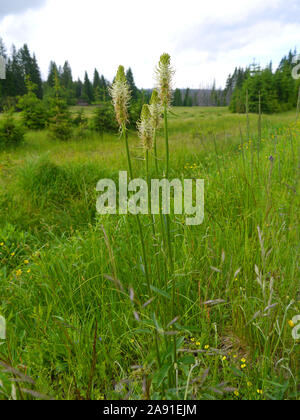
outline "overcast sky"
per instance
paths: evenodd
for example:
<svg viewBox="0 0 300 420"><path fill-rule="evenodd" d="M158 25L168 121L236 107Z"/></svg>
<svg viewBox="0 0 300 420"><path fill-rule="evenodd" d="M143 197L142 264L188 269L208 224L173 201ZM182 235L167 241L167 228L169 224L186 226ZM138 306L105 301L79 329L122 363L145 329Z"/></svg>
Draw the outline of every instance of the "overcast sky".
<svg viewBox="0 0 300 420"><path fill-rule="evenodd" d="M224 86L228 74L232 72L236 66L246 66L255 60L263 66L272 60L275 66L283 55L296 46L300 51L300 0L295 0L118 0L0 0L0 35L9 48L13 42L18 48L27 43L31 51L35 52L44 77L46 77L50 59L62 65L66 59L72 66L74 78L83 77L85 69L92 76L95 67L111 81L119 64L132 68L138 87L153 87L153 70L161 53L168 52L172 57L173 65L176 69L175 86L180 87L188 87L197 88L216 80L218 86Z"/></svg>

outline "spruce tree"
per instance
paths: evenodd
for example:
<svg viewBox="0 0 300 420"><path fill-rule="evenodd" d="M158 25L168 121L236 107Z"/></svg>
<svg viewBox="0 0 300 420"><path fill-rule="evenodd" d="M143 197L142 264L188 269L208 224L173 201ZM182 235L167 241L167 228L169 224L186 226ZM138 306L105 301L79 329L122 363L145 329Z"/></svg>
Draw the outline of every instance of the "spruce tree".
<svg viewBox="0 0 300 420"><path fill-rule="evenodd" d="M94 72L93 85L93 89L96 90L96 88L101 87L101 81L99 73L97 69L95 69Z"/></svg>
<svg viewBox="0 0 300 420"><path fill-rule="evenodd" d="M183 105L182 98L181 90L177 88L174 93L173 105L176 106L181 106Z"/></svg>
<svg viewBox="0 0 300 420"><path fill-rule="evenodd" d="M75 96L77 100L78 98L78 100L82 97L83 89L83 84L81 80L79 78L74 84Z"/></svg>
<svg viewBox="0 0 300 420"><path fill-rule="evenodd" d="M72 71L69 63L67 60L64 64L62 71L61 78L61 84L65 89L70 90L71 90L73 86L73 82Z"/></svg>
<svg viewBox="0 0 300 420"><path fill-rule="evenodd" d="M75 86L73 82L72 71L69 63L66 61L63 66L60 79L61 81L61 85L64 91L64 95L66 100L69 105L75 104L75 96L76 98L75 91Z"/></svg>
<svg viewBox="0 0 300 420"><path fill-rule="evenodd" d="M54 75L54 95L50 102L50 111L49 128L51 136L56 139L63 140L69 140L72 135L72 121L68 106L63 96L63 92L60 83L59 76L56 72Z"/></svg>
<svg viewBox="0 0 300 420"><path fill-rule="evenodd" d="M102 101L106 102L110 100L110 98L108 90L108 83L102 74L100 84L101 95Z"/></svg>
<svg viewBox="0 0 300 420"><path fill-rule="evenodd" d="M48 74L47 83L50 87L54 88L55 84L55 78L58 77L59 73L58 67L54 61L51 61L50 63L49 70Z"/></svg>
<svg viewBox="0 0 300 420"><path fill-rule="evenodd" d="M94 100L98 103L100 103L102 99L101 84L101 79L98 71L95 68L94 72L93 85L93 92Z"/></svg>
<svg viewBox="0 0 300 420"><path fill-rule="evenodd" d="M131 95L133 100L137 100L139 95L139 91L135 84L135 83L132 70L133 69L129 68L126 73L126 78L131 91Z"/></svg>
<svg viewBox="0 0 300 420"><path fill-rule="evenodd" d="M183 102L183 106L188 107L192 106L192 99L190 95L190 90L188 87L185 92L184 100Z"/></svg>
<svg viewBox="0 0 300 420"><path fill-rule="evenodd" d="M37 86L33 83L31 81L29 76L26 76L26 82L27 94L20 98L18 104L18 108L22 110L22 119L25 127L30 128L28 129L36 130L45 128L48 118L48 114L44 104L37 96L35 93L37 90Z"/></svg>
<svg viewBox="0 0 300 420"><path fill-rule="evenodd" d="M36 94L39 99L42 99L43 97L43 84L40 69L35 55L34 53L32 60L32 71L30 75L30 77L32 81L36 86Z"/></svg>
<svg viewBox="0 0 300 420"><path fill-rule="evenodd" d="M92 103L94 98L93 93L93 87L89 79L87 72L85 72L84 82L83 87L83 99L87 100L90 104Z"/></svg>

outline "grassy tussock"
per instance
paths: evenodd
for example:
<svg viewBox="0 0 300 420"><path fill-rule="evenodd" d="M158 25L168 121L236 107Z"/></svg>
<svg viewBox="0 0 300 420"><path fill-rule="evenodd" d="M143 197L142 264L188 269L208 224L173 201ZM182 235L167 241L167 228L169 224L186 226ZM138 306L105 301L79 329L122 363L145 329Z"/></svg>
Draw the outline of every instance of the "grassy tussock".
<svg viewBox="0 0 300 420"><path fill-rule="evenodd" d="M176 109L169 122L170 146L170 177L205 179L205 222L199 227L186 227L182 217L171 217L172 248L174 253L175 303L175 323L171 315L172 279L165 275L164 268L167 257L160 241L154 242L149 217L141 217L152 284L152 298L150 302L142 265L138 229L133 216L95 216L95 185L100 178L117 178L119 170L126 168L126 154L117 136L94 137L65 144L50 142L44 132L27 134L26 142L20 149L0 154L0 260L0 314L6 317L8 327L7 342L0 347L0 361L17 369L14 376L27 375L35 381L24 387L57 399L187 398L214 399L299 399L299 344L293 340L289 321L300 312L299 291L299 248L300 240L299 217L299 171L300 127L295 125L295 112L263 117L260 149L258 154L257 116L250 115L250 136L248 141L245 117L230 114L224 109ZM8 373L0 369L1 398L34 398L16 386L13 395ZM142 155L137 136L129 132L135 175L145 177L144 162L136 159ZM168 361L173 353L172 334L177 331L176 341L178 356L175 385L170 387ZM158 130L159 171L165 166L163 130ZM162 365L156 362L157 354L153 337L156 330ZM154 160L150 154L149 176L155 177L156 170ZM159 277L154 250L159 250Z"/></svg>

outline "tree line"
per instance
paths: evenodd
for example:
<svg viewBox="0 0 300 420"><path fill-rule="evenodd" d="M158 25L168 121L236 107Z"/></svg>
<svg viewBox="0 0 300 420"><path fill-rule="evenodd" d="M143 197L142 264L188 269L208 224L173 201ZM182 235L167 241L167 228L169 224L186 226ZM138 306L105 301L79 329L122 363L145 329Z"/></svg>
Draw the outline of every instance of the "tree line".
<svg viewBox="0 0 300 420"><path fill-rule="evenodd" d="M203 89L176 89L174 93L173 102L173 106L228 106L231 111L235 113L245 113L248 107L249 112L257 113L259 110L259 102L261 105L261 111L265 113L271 113L287 111L295 108L299 100L300 79L293 78L292 73L295 64L294 59L297 55L296 49L282 58L277 69L274 72L272 61L264 68L254 63L245 68L235 68L234 72L228 76L225 89L216 88L216 83Z"/></svg>
<svg viewBox="0 0 300 420"><path fill-rule="evenodd" d="M27 44L18 50L13 45L10 56L8 55L6 47L0 37L0 54L6 59L6 80L0 80L0 93L2 108L4 104L10 104L15 105L17 97L24 96L27 92L26 78L29 78L31 82L35 85L35 94L40 99L46 99L55 95L55 77L58 76L62 94L68 105L75 105L79 102L89 104L106 102L110 100L109 93L110 82L96 69L94 71L93 80L90 79L86 71L83 81L79 78L74 81L71 66L67 60L62 67L58 65L53 61L50 63L47 80L42 81L41 72L35 54L31 54ZM133 73L130 67L125 74L132 92L133 101L147 101L149 94L137 88L134 79Z"/></svg>
<svg viewBox="0 0 300 420"><path fill-rule="evenodd" d="M189 107L196 106L227 106L228 104L224 90L220 88L216 88L216 84L214 81L212 85L208 85L204 88L196 89L192 89L188 88L184 89L175 89L173 96L173 106Z"/></svg>
<svg viewBox="0 0 300 420"><path fill-rule="evenodd" d="M216 83L203 89L176 89L173 93L173 106L228 106L231 111L237 113L245 113L248 105L249 112L258 112L259 102L263 113L271 113L290 110L297 105L300 82L292 77L292 70L295 65L293 61L297 53L295 49L282 58L278 67L274 72L272 62L263 69L255 63L245 68L235 68L233 74L228 76L225 89L217 88ZM7 52L6 47L0 37L0 53L6 60L6 80L0 80L0 108L10 105L15 106L18 98L28 93L26 81L27 77L34 85L37 98L47 100L55 95L55 79L57 75L61 90L61 95L68 105L85 104L96 104L105 103L110 100L109 93L110 82L95 68L93 77L91 81L86 71L83 79L74 80L71 67L67 60L63 66L58 66L54 61L50 63L47 80L42 81L41 72L35 54L31 54L27 44L18 50L13 45L10 56ZM151 94L151 90L139 90L135 83L132 70L130 67L125 74L132 93L133 103L137 102L141 105L149 101Z"/></svg>
<svg viewBox="0 0 300 420"><path fill-rule="evenodd" d="M296 107L299 99L300 89L300 79L295 79L292 74L295 63L294 59L297 55L296 49L294 52L290 51L287 55L283 57L277 69L274 72L272 62L264 68L254 63L246 68L236 68L233 74L228 77L225 91L228 98L229 108L232 112L239 113L245 113L248 107L249 112L258 113L260 104L262 113L272 113L288 111Z"/></svg>

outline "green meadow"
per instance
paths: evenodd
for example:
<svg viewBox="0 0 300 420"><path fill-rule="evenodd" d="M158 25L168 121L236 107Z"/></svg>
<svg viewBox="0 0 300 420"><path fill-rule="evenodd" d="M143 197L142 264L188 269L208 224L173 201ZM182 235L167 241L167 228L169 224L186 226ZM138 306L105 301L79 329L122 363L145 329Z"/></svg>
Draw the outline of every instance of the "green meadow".
<svg viewBox="0 0 300 420"><path fill-rule="evenodd" d="M6 341L0 341L0 399L125 399L300 400L300 360L299 342L293 336L295 317L300 314L300 226L300 124L295 111L262 116L261 126L257 115L231 114L227 108L175 107L169 115L170 179L205 179L205 220L200 226L185 226L185 216L171 215L169 222L160 217L140 216L150 279L150 290L147 284L136 217L132 215L98 215L96 211L96 184L102 177L118 181L119 171L128 170L123 138L113 134L77 136L66 142L51 139L46 131L27 131L23 145L0 152L0 315L6 319ZM143 152L136 131L130 130L129 141L134 177L146 178ZM157 130L158 169L162 178L165 168L164 127ZM169 270L165 240L161 223L169 226L174 270ZM156 179L156 166L152 150L149 157L149 176ZM89 118L94 109L87 107L84 111Z"/></svg>

